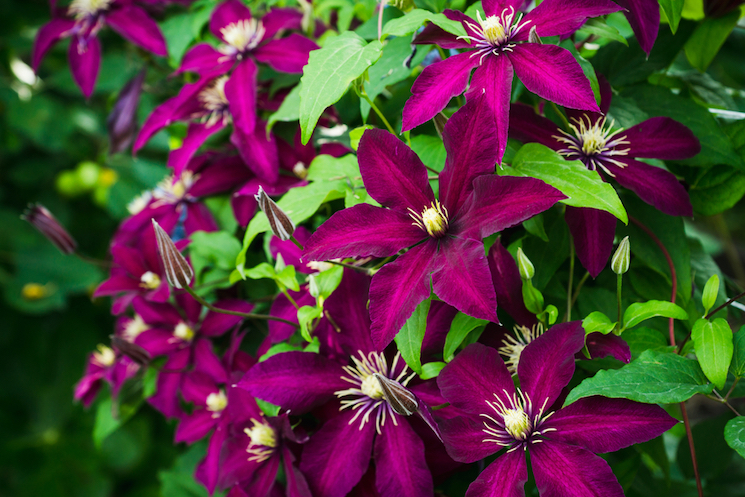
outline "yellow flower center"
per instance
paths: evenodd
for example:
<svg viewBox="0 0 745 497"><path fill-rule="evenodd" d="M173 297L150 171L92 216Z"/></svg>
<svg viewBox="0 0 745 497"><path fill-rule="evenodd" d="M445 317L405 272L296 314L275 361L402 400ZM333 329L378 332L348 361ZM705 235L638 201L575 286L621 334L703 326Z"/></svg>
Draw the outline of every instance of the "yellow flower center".
<svg viewBox="0 0 745 497"><path fill-rule="evenodd" d="M217 392L210 393L206 399L207 409L208 410L214 413L212 417L218 417L220 412L221 412L226 408L228 404L228 400L225 393L222 389Z"/></svg>
<svg viewBox="0 0 745 497"><path fill-rule="evenodd" d="M101 366L104 367L109 367L113 365L116 359L116 355L113 349L102 344L97 345L97 351L93 353L93 360Z"/></svg>
<svg viewBox="0 0 745 497"><path fill-rule="evenodd" d="M201 102L203 107L208 113L206 121L209 127L222 120L225 125L230 116L228 110L229 102L225 93L225 85L229 78L228 76L222 76L214 81L200 92L197 98Z"/></svg>
<svg viewBox="0 0 745 497"><path fill-rule="evenodd" d="M69 6L68 13L72 15L77 19L81 19L85 17L108 9L113 0L73 0Z"/></svg>
<svg viewBox="0 0 745 497"><path fill-rule="evenodd" d="M603 164L607 162L622 168L627 165L613 157L627 155L630 149L621 147L629 145L625 135L616 136L624 130L622 128L612 132L613 120L607 126L605 117L594 122L590 116L586 114L579 119L573 119L574 123L569 124L570 132L559 130L561 134L552 136L567 147L558 151L559 154L571 160L580 159L590 170L595 170L599 167L612 177L613 175Z"/></svg>
<svg viewBox="0 0 745 497"><path fill-rule="evenodd" d="M307 168L303 162L297 162L293 167L293 174L300 179L304 179L306 178L308 173L308 169Z"/></svg>
<svg viewBox="0 0 745 497"><path fill-rule="evenodd" d="M449 225L448 220L448 211L437 199L429 207L425 208L420 214L409 208L410 217L415 221L412 224L427 232L431 236L437 238L442 237L446 232Z"/></svg>
<svg viewBox="0 0 745 497"><path fill-rule="evenodd" d="M220 30L224 40L228 44L239 52L244 52L255 48L261 41L265 33L265 29L260 21L253 18L249 20L242 20L228 25Z"/></svg>
<svg viewBox="0 0 745 497"><path fill-rule="evenodd" d="M134 318L125 325L122 333L124 338L129 342L133 342L138 335L149 328L140 315L135 314Z"/></svg>
<svg viewBox="0 0 745 497"><path fill-rule="evenodd" d="M277 444L276 432L272 427L266 423L251 418L253 425L251 428L245 428L244 431L250 440L247 451L252 456L247 460L260 462L269 458Z"/></svg>
<svg viewBox="0 0 745 497"><path fill-rule="evenodd" d="M519 440L525 440L530 434L532 428L532 424L528 416L521 407L518 407L513 409L507 409L503 414L503 419L506 431L516 439Z"/></svg>
<svg viewBox="0 0 745 497"><path fill-rule="evenodd" d="M161 279L157 274L151 271L146 271L148 272L143 273L140 279L141 281L140 286L147 289L155 289L159 287L161 283Z"/></svg>
<svg viewBox="0 0 745 497"><path fill-rule="evenodd" d="M198 177L198 175L194 175L192 171L184 170L176 182L173 175L169 175L161 181L153 191L153 197L171 204L176 204L184 199Z"/></svg>
<svg viewBox="0 0 745 497"><path fill-rule="evenodd" d="M382 389L378 380L374 376L370 375L365 377L362 381L361 390L364 394L373 399L380 399L384 397L384 393Z"/></svg>
<svg viewBox="0 0 745 497"><path fill-rule="evenodd" d="M176 337L188 342L192 340L195 334L192 328L183 322L181 322L174 328L173 335Z"/></svg>
<svg viewBox="0 0 745 497"><path fill-rule="evenodd" d="M514 330L516 337L508 334L502 342L503 346L497 350L502 355L507 357L506 364L508 369L512 375L516 374L519 363L520 356L525 347L543 333L543 325L539 323L531 328L520 326L515 326Z"/></svg>
<svg viewBox="0 0 745 497"><path fill-rule="evenodd" d="M493 15L489 16L482 20L479 14L479 22L483 31L484 37L487 41L494 45L498 45L506 41L508 32L504 23L503 25L504 20L498 16Z"/></svg>
<svg viewBox="0 0 745 497"><path fill-rule="evenodd" d="M150 200L154 197L150 191L145 191L131 201L127 205L127 209L131 215L137 214L146 208Z"/></svg>

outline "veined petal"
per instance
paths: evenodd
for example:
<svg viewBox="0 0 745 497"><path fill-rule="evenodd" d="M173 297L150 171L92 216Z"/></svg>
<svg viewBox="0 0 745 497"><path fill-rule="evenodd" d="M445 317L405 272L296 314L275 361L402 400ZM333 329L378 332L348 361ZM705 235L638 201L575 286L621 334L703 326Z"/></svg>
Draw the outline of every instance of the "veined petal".
<svg viewBox="0 0 745 497"><path fill-rule="evenodd" d="M221 32L222 29L231 24L239 21L251 19L251 11L239 0L228 0L219 4L212 14L209 23L210 31L217 37L223 41L225 41Z"/></svg>
<svg viewBox="0 0 745 497"><path fill-rule="evenodd" d="M345 268L342 280L339 286L324 303L324 314L328 315L343 333L339 333L338 338L347 354L351 356L360 351L366 354L376 350L373 346L370 336L370 319L367 304L371 277L361 272Z"/></svg>
<svg viewBox="0 0 745 497"><path fill-rule="evenodd" d="M492 246L487 257L493 284L496 294L498 306L510 315L518 325L525 326L529 328L537 323L535 315L529 312L525 306L522 296L522 283L517 264L511 255L498 239Z"/></svg>
<svg viewBox="0 0 745 497"><path fill-rule="evenodd" d="M555 137L560 136L559 127L554 123L548 119L537 114L533 108L520 102L512 104L510 108L509 132L512 137L524 143L534 142L542 144L554 150L560 150L566 146L558 141Z"/></svg>
<svg viewBox="0 0 745 497"><path fill-rule="evenodd" d="M611 333L606 335L598 332L593 332L586 336L586 345L592 359L611 356L618 360L628 364L631 360L631 353L628 343L622 338Z"/></svg>
<svg viewBox="0 0 745 497"><path fill-rule="evenodd" d="M529 446L532 467L539 493L543 495L561 496L568 495L575 497L623 497L623 490L606 461L588 451L577 446L565 444L551 440L547 440L541 443L534 443Z"/></svg>
<svg viewBox="0 0 745 497"><path fill-rule="evenodd" d="M212 417L212 412L205 409L197 409L190 415L184 415L181 419L175 433L174 443L185 442L191 444L205 437L216 424L216 419Z"/></svg>
<svg viewBox="0 0 745 497"><path fill-rule="evenodd" d="M99 70L101 59L101 50L100 43L95 35L86 39L75 37L72 38L69 46L68 53L70 68L74 80L86 98L90 97L93 91Z"/></svg>
<svg viewBox="0 0 745 497"><path fill-rule="evenodd" d="M211 311L209 311L202 322L200 332L205 336L220 336L234 326L242 321L244 318L240 316L232 315ZM254 307L251 303L235 299L229 300L222 300L215 303L214 307L222 309L247 313L251 312Z"/></svg>
<svg viewBox="0 0 745 497"><path fill-rule="evenodd" d="M208 44L201 42L186 52L177 71L173 74L179 74L185 72L194 72L205 78L210 78L228 72L234 63L233 59L228 59L220 52Z"/></svg>
<svg viewBox="0 0 745 497"><path fill-rule="evenodd" d="M429 23L421 32L416 35L412 44L435 44L446 49L465 49L473 47L466 39L457 39L456 35L445 31L434 23ZM472 36L476 33L470 25L478 25L478 23L460 11L450 9L446 9L442 12L448 19L461 22L467 34Z"/></svg>
<svg viewBox="0 0 745 497"><path fill-rule="evenodd" d="M403 213L366 204L359 204L335 213L311 236L306 245L302 259L305 262L331 259L339 257L362 256L386 257L394 255L403 248L411 246L425 238L426 234L419 228L413 225L411 217Z"/></svg>
<svg viewBox="0 0 745 497"><path fill-rule="evenodd" d="M254 172L259 178L271 184L277 183L279 176L279 163L276 140L272 133L267 140L265 123L258 121L255 126L253 132L249 134L244 133L241 129L236 127L230 138L231 143L237 148L241 156L246 163L250 170Z"/></svg>
<svg viewBox="0 0 745 497"><path fill-rule="evenodd" d="M430 497L434 493L432 476L425 459L425 445L406 420L398 417L398 424L394 423L390 420L384 425L381 435L376 437L374 445L374 457L376 469L376 486L382 497Z"/></svg>
<svg viewBox="0 0 745 497"><path fill-rule="evenodd" d="M516 74L528 90L543 98L563 106L596 112L600 110L596 102L588 80L578 63L569 51L554 45L541 45L533 43L524 43L516 46L508 56L514 67Z"/></svg>
<svg viewBox="0 0 745 497"><path fill-rule="evenodd" d="M482 0L482 6L486 16L498 16L506 9L512 8L517 12L525 2L524 0Z"/></svg>
<svg viewBox="0 0 745 497"><path fill-rule="evenodd" d="M278 32L288 30L300 30L303 16L299 10L294 8L279 8L273 7L269 12L264 15L261 20L265 31L264 40L274 38Z"/></svg>
<svg viewBox="0 0 745 497"><path fill-rule="evenodd" d="M225 95L228 101L230 113L232 117L234 127L239 128L245 134L252 134L256 125L256 102L257 68L255 62L250 58L246 58L237 65L230 78L225 84Z"/></svg>
<svg viewBox="0 0 745 497"><path fill-rule="evenodd" d="M659 4L649 0L617 0L618 4L627 10L624 13L642 49L649 55L656 39L660 23L660 11Z"/></svg>
<svg viewBox="0 0 745 497"><path fill-rule="evenodd" d="M159 56L168 56L165 40L157 24L142 8L132 4L129 4L116 9L112 9L106 16L106 23L127 40Z"/></svg>
<svg viewBox="0 0 745 497"><path fill-rule="evenodd" d="M467 415L441 420L439 424L441 429L443 439L448 455L458 462L471 463L481 460L499 451L503 448L491 442L484 442L485 435L483 420L475 416ZM485 403L481 403L486 407Z"/></svg>
<svg viewBox="0 0 745 497"><path fill-rule="evenodd" d="M473 57L471 52L456 55L426 67L414 83L411 90L412 95L404 106L402 131L407 131L431 119L439 112L446 107L452 97L462 94L468 83L471 70L479 64L479 57Z"/></svg>
<svg viewBox="0 0 745 497"><path fill-rule="evenodd" d="M694 156L700 152L701 148L699 141L690 129L684 125L668 117L653 117L622 132L629 144L618 148L629 148L628 156L635 158L640 157L667 160L683 160Z"/></svg>
<svg viewBox="0 0 745 497"><path fill-rule="evenodd" d="M254 50L254 55L257 61L265 63L279 72L301 74L303 71L303 67L308 63L309 52L319 48L317 44L307 38L296 33L292 33L289 37L270 41Z"/></svg>
<svg viewBox="0 0 745 497"><path fill-rule="evenodd" d="M525 497L524 486L528 479L526 458L523 450L516 450L500 456L480 474L478 478L470 485L466 493L466 497ZM570 493L562 495L574 495Z"/></svg>
<svg viewBox="0 0 745 497"><path fill-rule="evenodd" d="M531 21L528 26L520 32L519 40L527 39L529 29L535 26L538 35L542 37L569 35L581 27L588 18L592 18L622 10L617 4L609 0L546 0L524 17L524 22Z"/></svg>
<svg viewBox="0 0 745 497"><path fill-rule="evenodd" d="M184 139L180 148L171 151L169 155L167 165L173 169L175 177L179 177L197 151L209 137L225 127L221 120L213 124L193 122L189 124L186 137Z"/></svg>
<svg viewBox="0 0 745 497"><path fill-rule="evenodd" d="M579 208L566 206L565 219L573 239L577 255L580 261L594 279L604 269L613 250L613 243L616 225L616 218L611 214L601 210L589 208Z"/></svg>
<svg viewBox="0 0 745 497"><path fill-rule="evenodd" d="M36 72L42 59L48 50L63 37L69 31L75 26L75 21L68 19L52 19L51 21L40 28L34 40L32 55L32 67Z"/></svg>
<svg viewBox="0 0 745 497"><path fill-rule="evenodd" d="M290 449L285 445L282 446L282 461L285 474L287 481L286 485L287 491L287 497L312 497L307 481L305 477L294 464L295 458Z"/></svg>

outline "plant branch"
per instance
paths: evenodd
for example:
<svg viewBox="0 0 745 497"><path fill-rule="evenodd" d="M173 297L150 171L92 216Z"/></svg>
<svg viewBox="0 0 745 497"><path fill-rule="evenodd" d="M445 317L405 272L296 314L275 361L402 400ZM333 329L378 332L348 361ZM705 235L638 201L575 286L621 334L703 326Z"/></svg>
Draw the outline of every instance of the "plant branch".
<svg viewBox="0 0 745 497"><path fill-rule="evenodd" d="M238 316L250 319L257 319L272 320L284 323L292 326L299 329L299 324L280 318L274 316L261 314L247 313L220 308L216 307L205 300L200 296L190 287L187 286L183 289L201 304L210 310L218 313Z"/></svg>

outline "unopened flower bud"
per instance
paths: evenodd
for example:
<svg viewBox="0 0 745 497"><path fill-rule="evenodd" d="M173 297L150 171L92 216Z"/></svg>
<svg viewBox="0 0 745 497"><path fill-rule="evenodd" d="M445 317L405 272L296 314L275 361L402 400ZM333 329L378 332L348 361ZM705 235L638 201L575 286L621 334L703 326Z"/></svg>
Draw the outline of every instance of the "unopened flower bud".
<svg viewBox="0 0 745 497"><path fill-rule="evenodd" d="M120 92L116 102L113 107L106 121L110 139L110 154L124 152L133 141L137 127L137 111L143 84L145 77L145 70L143 70L129 81Z"/></svg>
<svg viewBox="0 0 745 497"><path fill-rule="evenodd" d="M267 215L272 232L283 241L289 240L292 236L295 230L295 226L291 219L277 205L266 193L260 185L259 191L254 197L262 211Z"/></svg>
<svg viewBox="0 0 745 497"><path fill-rule="evenodd" d="M434 125L439 137L442 139L443 130L448 121L447 116L442 112L440 112L434 116L433 121Z"/></svg>
<svg viewBox="0 0 745 497"><path fill-rule="evenodd" d="M630 247L629 238L627 235L620 243L611 260L611 269L617 274L623 274L628 271L630 262Z"/></svg>
<svg viewBox="0 0 745 497"><path fill-rule="evenodd" d="M543 43L539 36L538 37L536 26L532 26L529 33L529 40L528 38L529 43L534 43L541 44Z"/></svg>
<svg viewBox="0 0 745 497"><path fill-rule="evenodd" d="M72 237L50 212L43 205L38 204L30 204L28 208L21 217L32 225L64 254L68 255L74 253L77 248L77 243Z"/></svg>
<svg viewBox="0 0 745 497"><path fill-rule="evenodd" d="M410 416L419 410L419 402L413 393L398 382L390 379L378 373L373 373L373 375L378 381L384 397L395 413L405 416Z"/></svg>
<svg viewBox="0 0 745 497"><path fill-rule="evenodd" d="M123 338L115 335L110 335L112 346L120 352L131 359L138 364L143 365L147 365L151 360L151 356L149 352L142 347Z"/></svg>
<svg viewBox="0 0 745 497"><path fill-rule="evenodd" d="M524 253L521 248L518 248L517 253L517 261L519 272L521 279L526 280L530 280L534 277L535 273L535 269L532 263Z"/></svg>
<svg viewBox="0 0 745 497"><path fill-rule="evenodd" d="M165 231L159 225L153 218L152 221L155 232L159 255L163 264L166 277L169 284L173 287L178 289L182 289L188 286L194 276L193 271L189 264L176 247L174 243Z"/></svg>

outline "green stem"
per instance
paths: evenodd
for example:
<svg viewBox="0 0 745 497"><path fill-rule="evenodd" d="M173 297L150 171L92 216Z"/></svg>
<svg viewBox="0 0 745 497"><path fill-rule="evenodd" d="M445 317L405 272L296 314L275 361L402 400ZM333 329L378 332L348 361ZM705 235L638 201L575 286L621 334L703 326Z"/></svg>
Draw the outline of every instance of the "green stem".
<svg viewBox="0 0 745 497"><path fill-rule="evenodd" d="M564 124L566 129L570 129L570 124L568 120L565 115L561 112L557 105L553 102L550 102L550 104L554 110L558 115Z"/></svg>
<svg viewBox="0 0 745 497"><path fill-rule="evenodd" d="M285 296L296 309L299 309L299 307L295 300L292 298L286 288L282 287L284 288L280 288L281 293L285 295Z"/></svg>
<svg viewBox="0 0 745 497"><path fill-rule="evenodd" d="M617 300L618 322L616 328L617 333L615 334L620 334L620 332L623 328L622 301L622 281L623 277L622 274L617 274Z"/></svg>
<svg viewBox="0 0 745 497"><path fill-rule="evenodd" d="M304 246L293 236L295 235L291 235L290 238L291 241L298 247L302 250L304 250Z"/></svg>
<svg viewBox="0 0 745 497"><path fill-rule="evenodd" d="M336 265L348 268L362 272L368 272L368 268L362 267L347 263L329 260L327 261L323 261L331 264Z"/></svg>
<svg viewBox="0 0 745 497"><path fill-rule="evenodd" d="M280 318L273 316L261 314L247 313L218 308L209 303L196 293L192 288L187 286L183 289L201 304L210 310L218 313L238 316L250 319L257 319L272 320L284 323L299 329L299 324Z"/></svg>
<svg viewBox="0 0 745 497"><path fill-rule="evenodd" d="M360 92L359 90L358 95L365 99L373 110L378 116L382 121L390 133L397 135L393 128L383 114L375 104L369 97L363 87Z"/></svg>

